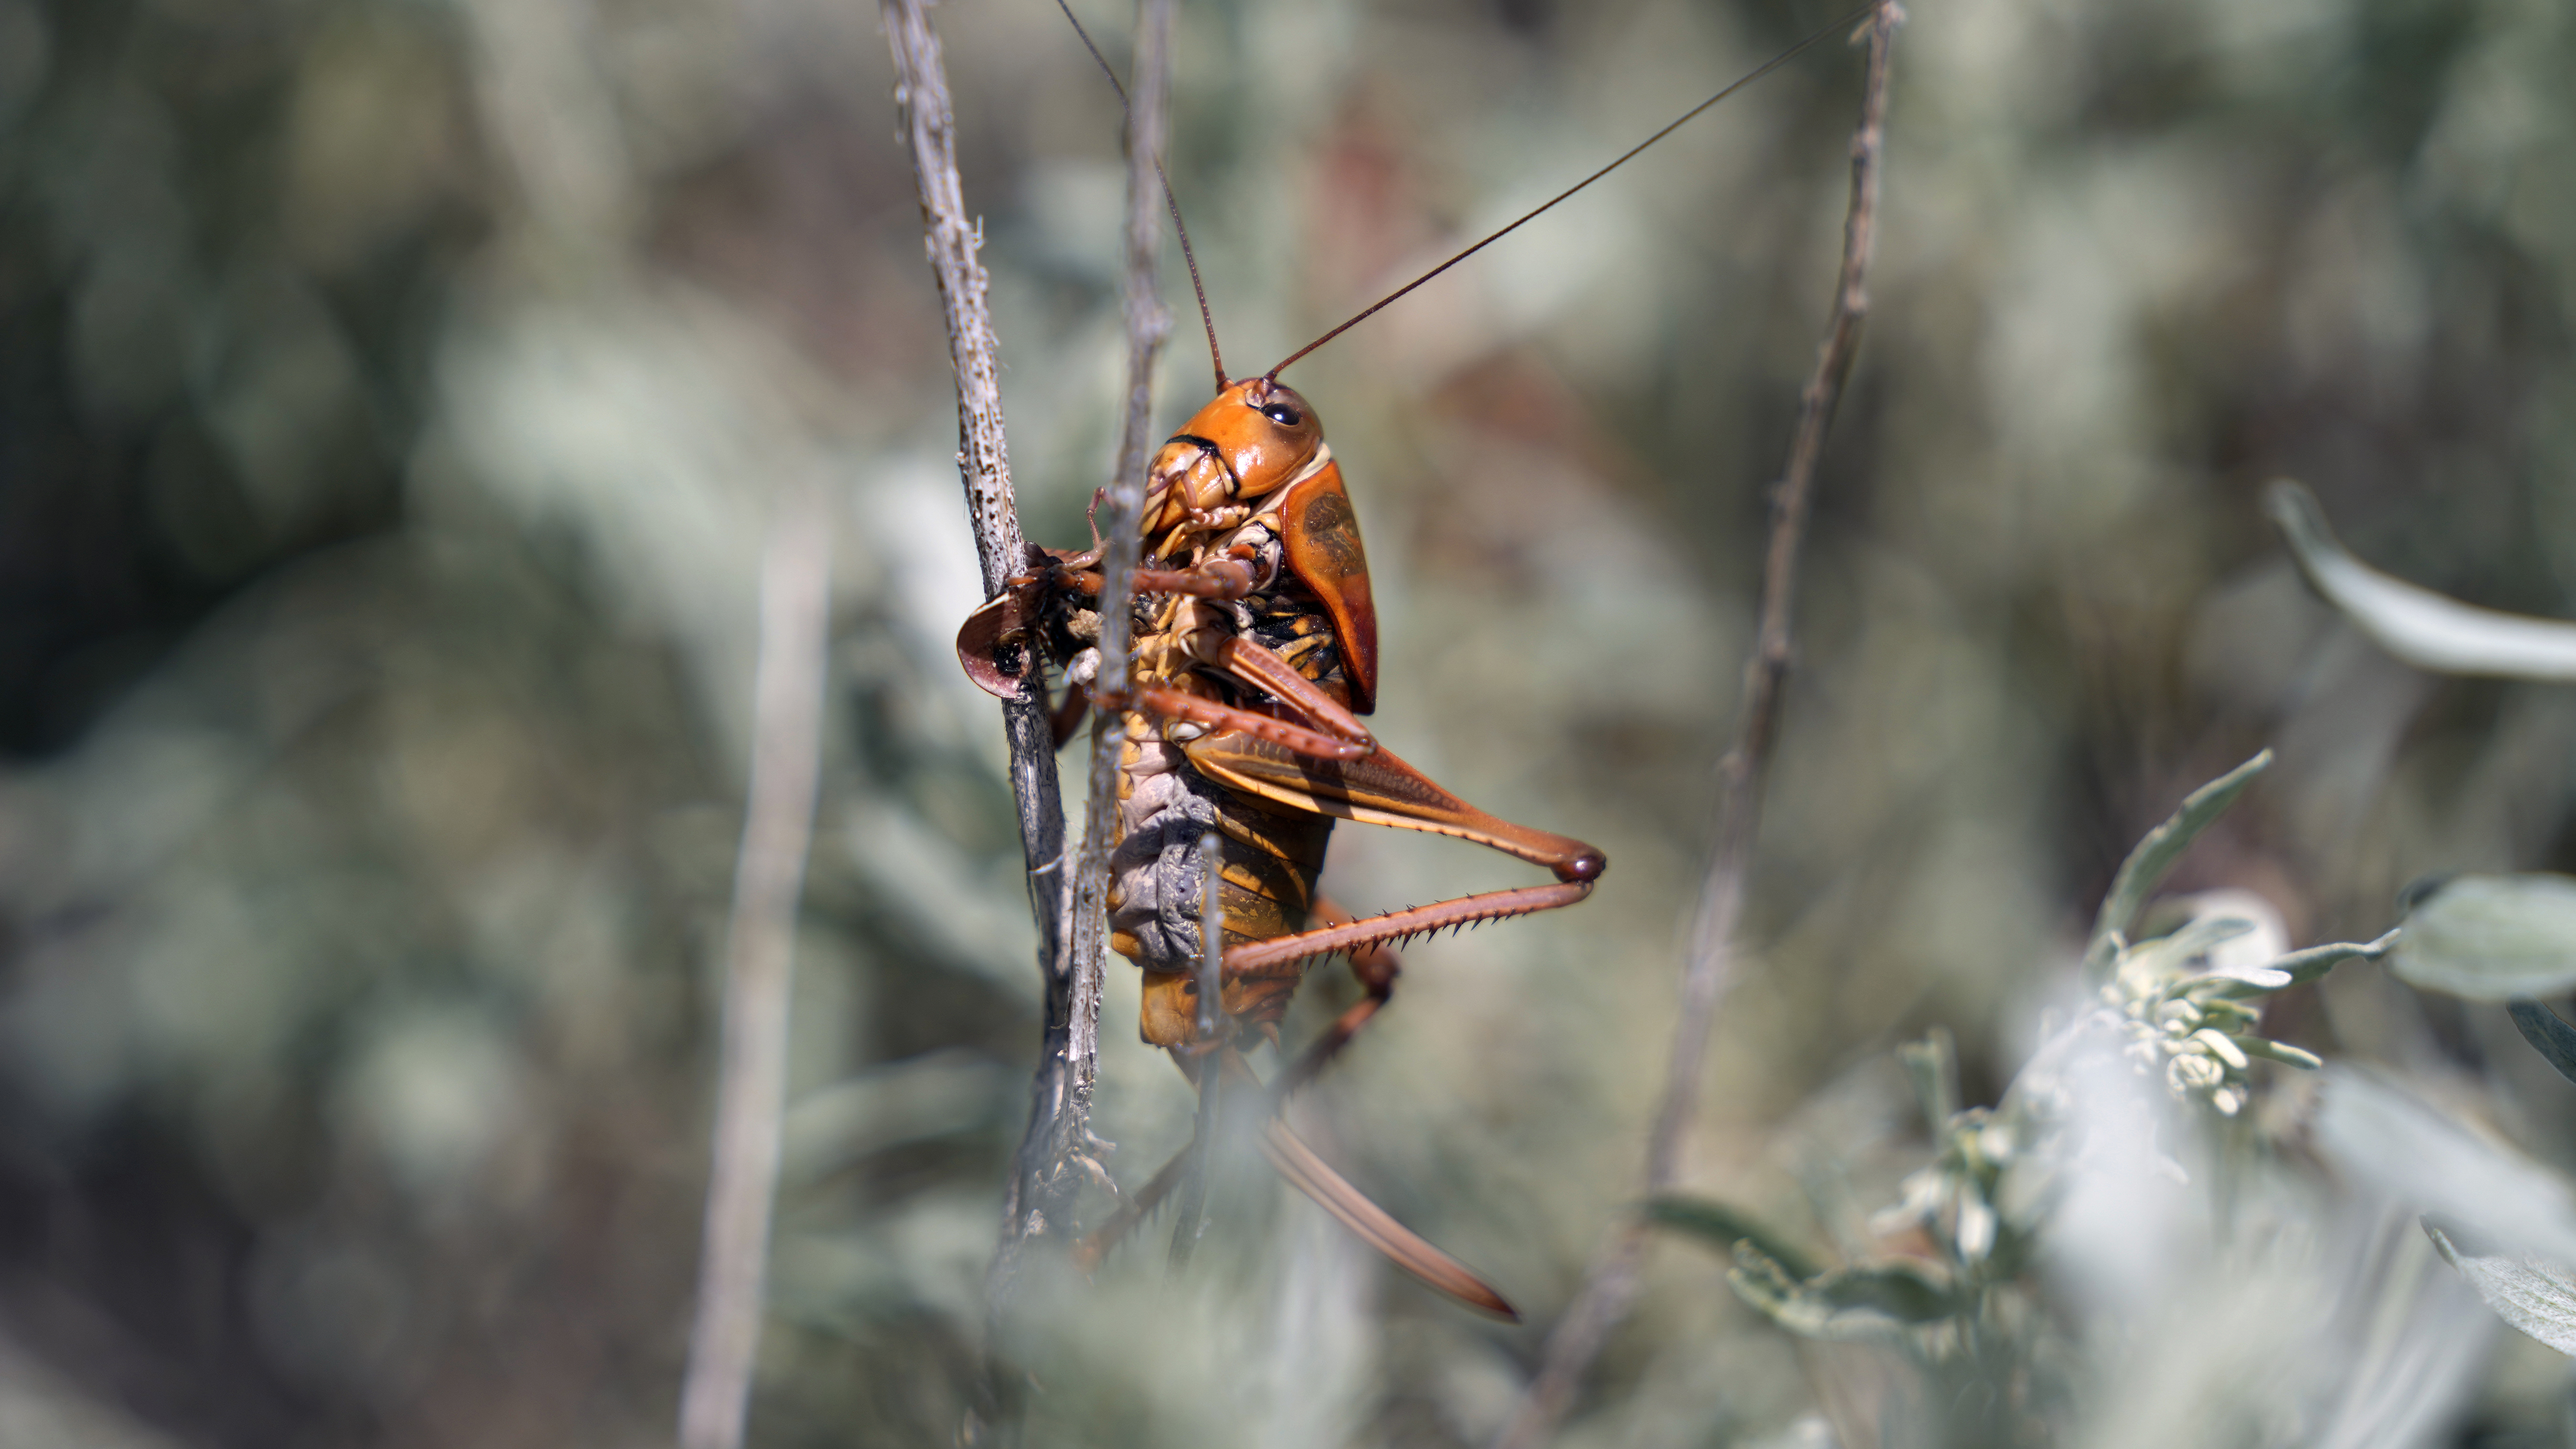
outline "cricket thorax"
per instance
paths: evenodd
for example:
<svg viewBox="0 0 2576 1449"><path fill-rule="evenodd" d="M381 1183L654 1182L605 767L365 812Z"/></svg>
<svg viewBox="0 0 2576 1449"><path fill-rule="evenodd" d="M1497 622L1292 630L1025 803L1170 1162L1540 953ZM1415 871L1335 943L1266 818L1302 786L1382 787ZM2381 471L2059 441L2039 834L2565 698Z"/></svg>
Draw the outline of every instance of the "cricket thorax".
<svg viewBox="0 0 2576 1449"><path fill-rule="evenodd" d="M1135 677L1140 683L1165 685L1205 697L1230 701L1233 691L1221 681L1223 647L1234 637L1258 633L1259 621L1277 610L1275 598L1284 583L1294 584L1294 575L1284 569L1279 516L1274 508L1218 531L1177 527L1160 540L1147 566L1185 572L1212 560L1232 559L1251 569L1254 593L1242 600L1204 599L1185 595L1140 597L1134 605ZM1176 724L1169 727L1169 738L1185 742L1203 733L1197 725Z"/></svg>
<svg viewBox="0 0 2576 1449"><path fill-rule="evenodd" d="M1245 632L1260 646L1276 654L1338 702L1347 706L1352 702L1342 645L1320 598L1293 573L1287 573L1268 594L1250 600ZM1248 703L1266 705L1270 697L1256 693Z"/></svg>

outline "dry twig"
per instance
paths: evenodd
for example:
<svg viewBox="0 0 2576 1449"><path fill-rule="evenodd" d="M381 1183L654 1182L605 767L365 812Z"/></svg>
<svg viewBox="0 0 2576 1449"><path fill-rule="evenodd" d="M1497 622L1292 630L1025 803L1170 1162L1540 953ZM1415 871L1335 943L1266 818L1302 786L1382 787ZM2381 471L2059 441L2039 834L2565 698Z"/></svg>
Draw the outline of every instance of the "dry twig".
<svg viewBox="0 0 2576 1449"><path fill-rule="evenodd" d="M1867 29L1869 50L1860 121L1852 142L1852 176L1838 289L1816 367L1805 388L1786 469L1774 496L1754 648L1745 668L1745 695L1734 741L1719 766L1718 834L1700 901L1665 1088L1649 1140L1645 1176L1649 1198L1671 1189L1698 1103L1704 1055L1718 1006L1735 973L1737 929L1760 821L1763 784L1775 735L1783 686L1793 661L1792 622L1797 573L1822 445L1854 358L1867 308L1866 275L1873 247L1893 36L1904 15L1897 0L1880 0ZM1642 1219L1625 1223L1590 1265L1581 1286L1547 1341L1537 1379L1496 1441L1498 1449L1532 1449L1553 1435L1579 1382L1633 1302L1650 1228Z"/></svg>
<svg viewBox="0 0 2576 1449"><path fill-rule="evenodd" d="M1073 1196L1085 1179L1105 938L1099 924L1106 896L1108 850L1114 845L1116 732L1095 731L1086 838L1070 872L1066 869L1063 816L1051 730L1042 690L1003 707L1046 986L1046 1025L1027 1124L1006 1191L1002 1235L986 1285L990 1326L1001 1325L1033 1242L1070 1231ZM1011 489L985 276L977 256L981 230L968 222L955 162L953 118L938 39L926 16L926 0L884 0L883 14L898 77L898 104L915 166L930 256L943 298L959 392L961 468L989 599L1026 563ZM1128 398L1117 469L1098 523L1109 543L1104 598L1123 599L1134 565L1149 424L1151 370L1168 325L1156 294L1160 234L1155 166L1163 135L1170 0L1144 0L1140 13L1129 119L1129 211L1127 231ZM1105 607L1099 679L1116 683L1126 677L1127 612Z"/></svg>
<svg viewBox="0 0 2576 1449"><path fill-rule="evenodd" d="M1145 475L1151 442L1151 374L1169 325L1158 291L1162 196L1157 171L1166 113L1168 36L1173 0L1141 0L1127 98L1127 192L1124 301L1127 342L1127 388L1115 469L1097 513L1104 546L1097 678L1105 687L1127 687L1132 613L1124 606L1139 559ZM1117 843L1118 773L1124 736L1119 715L1096 715L1091 740L1085 832L1074 864L1071 942L1076 1015L1096 1047L1099 1002L1108 951L1104 920L1110 883L1109 856ZM1067 1155L1083 1151L1085 1140L1066 1141ZM1082 1079L1086 1129L1090 1074Z"/></svg>
<svg viewBox="0 0 2576 1449"><path fill-rule="evenodd" d="M896 70L901 133L912 155L925 227L925 243L944 306L958 395L961 475L987 599L1027 565L1012 487L986 276L979 259L981 228L968 220L955 161L955 126L939 40L928 19L926 0L885 0L881 11ZM1003 1234L988 1287L996 1306L1006 1297L1027 1239L1045 1233L1064 1185L1064 1160L1054 1152L1070 1116L1076 1141L1084 1134L1093 1047L1087 1032L1077 1041L1072 974L1065 953L1064 823L1051 726L1041 691L1003 706L1011 775L1039 940L1038 963L1045 985L1046 1023L1026 1135L1006 1188Z"/></svg>
<svg viewBox="0 0 2576 1449"><path fill-rule="evenodd" d="M725 956L725 989L717 1116L696 1309L681 1403L679 1440L684 1449L734 1449L741 1444L764 1304L765 1265L780 1149L795 925L817 801L830 576L828 512L819 489L798 484L780 498L761 572L759 643L754 688L753 756Z"/></svg>

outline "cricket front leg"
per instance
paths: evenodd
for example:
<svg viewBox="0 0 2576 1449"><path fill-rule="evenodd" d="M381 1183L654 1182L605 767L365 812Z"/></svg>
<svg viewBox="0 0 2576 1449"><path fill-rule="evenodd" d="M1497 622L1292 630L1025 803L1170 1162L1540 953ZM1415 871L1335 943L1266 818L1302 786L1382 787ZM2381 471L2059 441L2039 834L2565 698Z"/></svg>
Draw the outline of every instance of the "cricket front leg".
<svg viewBox="0 0 2576 1449"><path fill-rule="evenodd" d="M1049 717L1053 745L1059 750L1072 739L1088 714L1089 696L1079 687L1067 689L1065 698Z"/></svg>
<svg viewBox="0 0 2576 1449"><path fill-rule="evenodd" d="M1128 591L1133 595L1180 595L1217 600L1238 600L1249 596L1254 589L1255 573L1249 549L1240 549L1185 569L1176 570L1137 566L1132 572ZM1059 569L1059 575L1088 596L1098 597L1105 590L1105 579L1096 562L1099 554L1076 556L1076 561L1085 565L1085 570Z"/></svg>

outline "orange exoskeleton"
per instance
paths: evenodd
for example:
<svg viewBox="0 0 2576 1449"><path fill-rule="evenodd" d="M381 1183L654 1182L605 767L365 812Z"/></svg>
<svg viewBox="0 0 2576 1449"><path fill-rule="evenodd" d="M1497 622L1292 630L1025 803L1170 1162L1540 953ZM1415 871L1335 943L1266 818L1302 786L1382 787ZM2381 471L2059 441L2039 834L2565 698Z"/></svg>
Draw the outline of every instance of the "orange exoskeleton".
<svg viewBox="0 0 2576 1449"><path fill-rule="evenodd" d="M1578 840L1501 820L1459 799L1386 750L1361 722L1378 697L1378 627L1357 517L1315 408L1277 376L1289 363L1615 168L1700 111L1830 33L1829 27L1747 76L1571 188L1344 323L1260 376L1230 381L1216 361L1218 393L1160 448L1149 465L1132 599L1104 601L1100 554L1031 549L1032 570L967 620L957 639L961 664L989 692L1015 699L1058 666L1070 688L1056 719L1059 742L1097 705L1123 733L1117 845L1111 860L1110 944L1144 970L1141 1033L1196 1081L1253 1079L1244 1052L1278 1040L1279 1024L1307 968L1344 955L1365 993L1271 1084L1274 1103L1304 1084L1388 1001L1399 969L1393 943L1422 933L1562 907L1584 900L1607 866L1603 852ZM1335 819L1462 837L1548 869L1554 880L1357 919L1316 889ZM1432 1286L1494 1314L1517 1316L1496 1290L1398 1223L1328 1167L1272 1114L1261 1146L1276 1168L1356 1233ZM1123 1204L1082 1249L1095 1262L1180 1182L1186 1150ZM1126 680L1098 679L1099 608L1130 607L1135 647ZM1202 923L1211 894L1223 921L1215 1010L1202 1010Z"/></svg>

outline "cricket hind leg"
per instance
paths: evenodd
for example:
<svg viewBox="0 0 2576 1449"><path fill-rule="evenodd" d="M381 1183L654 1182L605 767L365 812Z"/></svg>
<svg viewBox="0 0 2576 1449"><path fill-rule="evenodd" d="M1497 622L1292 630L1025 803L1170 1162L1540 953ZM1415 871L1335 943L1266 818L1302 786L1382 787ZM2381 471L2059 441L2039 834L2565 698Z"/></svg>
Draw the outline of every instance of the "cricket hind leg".
<svg viewBox="0 0 2576 1449"><path fill-rule="evenodd" d="M1395 982L1401 971L1401 957L1391 944L1374 941L1350 949L1345 959L1363 991L1363 997L1339 1014L1276 1080L1272 1088L1274 1109L1310 1083L1392 998ZM1316 895L1312 915L1329 927L1356 924L1357 918L1329 896Z"/></svg>
<svg viewBox="0 0 2576 1449"><path fill-rule="evenodd" d="M1274 1169L1357 1237L1423 1283L1471 1307L1516 1322L1519 1314L1500 1293L1461 1263L1409 1229L1331 1167L1276 1115L1287 1099L1308 1084L1390 1000L1401 966L1397 952L1384 942L1370 942L1351 950L1347 959L1364 997L1343 1011L1267 1089L1270 1115L1263 1128L1261 1150ZM1075 1262L1088 1273L1118 1244L1140 1226L1183 1184L1200 1144L1195 1132L1191 1141L1075 1249ZM1312 916L1332 928L1359 924L1351 913L1326 895L1313 898ZM1238 1051L1228 1046L1223 1053L1226 1078L1257 1088L1261 1086Z"/></svg>
<svg viewBox="0 0 2576 1449"><path fill-rule="evenodd" d="M1276 1116L1266 1124L1261 1144L1264 1156L1279 1173L1363 1241L1423 1283L1467 1305L1517 1323L1519 1312L1495 1289L1462 1264L1405 1227L1325 1163Z"/></svg>
<svg viewBox="0 0 2576 1449"><path fill-rule="evenodd" d="M1362 1000L1345 1009L1269 1087L1269 1110L1275 1113L1322 1070L1392 996L1394 982L1401 970L1400 959L1391 946L1362 946L1346 959L1364 992ZM1119 1208L1076 1247L1075 1260L1084 1271L1091 1271L1117 1243L1140 1227L1179 1186L1199 1143L1195 1131L1190 1142L1165 1163L1147 1183L1121 1200ZM1331 897L1318 893L1311 900L1310 916L1327 924L1347 924L1356 918ZM1194 1075L1190 1045L1176 1043L1171 1049L1185 1074ZM1275 1044L1275 1022L1268 1028Z"/></svg>
<svg viewBox="0 0 2576 1449"><path fill-rule="evenodd" d="M1480 893L1361 919L1332 923L1228 949L1224 965L1227 981L1285 976L1315 957L1403 940L1407 937L1569 906L1587 897L1608 866L1603 852L1582 841L1506 821L1460 800L1382 747L1360 761L1323 761L1298 753L1262 736L1246 733L1201 738L1185 747L1190 763L1202 776L1272 808L1462 838L1551 870L1554 883Z"/></svg>
<svg viewBox="0 0 2576 1449"><path fill-rule="evenodd" d="M1590 880L1487 892L1317 928L1227 950L1223 971L1228 982L1299 973L1314 958L1339 952L1352 952L1421 935L1565 907L1583 901L1593 889Z"/></svg>
<svg viewBox="0 0 2576 1449"><path fill-rule="evenodd" d="M1360 1239L1420 1281L1466 1305L1513 1322L1521 1321L1516 1308L1471 1270L1406 1227L1326 1163L1275 1114L1265 1123L1260 1148L1274 1169ZM1194 1138L1073 1250L1075 1265L1086 1273L1093 1270L1182 1184L1198 1139ZM1222 1053L1225 1078L1258 1091L1263 1087L1239 1052L1228 1046Z"/></svg>
<svg viewBox="0 0 2576 1449"><path fill-rule="evenodd" d="M1357 783L1343 779L1352 799L1364 785L1381 798L1415 809L1421 818L1401 821L1353 811L1343 798L1246 787L1245 795L1311 817L1353 817L1464 836L1554 869L1558 882L1480 894L1360 919L1319 893L1311 898L1308 928L1229 946L1220 971L1229 992L1229 1017L1237 1014L1233 987L1265 987L1283 1003L1311 959L1345 953L1364 991L1281 1075L1272 1094L1272 1110L1314 1078L1389 1001L1401 965L1392 943L1413 935L1570 905L1587 897L1605 864L1600 852L1582 842L1513 825L1469 808L1381 750ZM1509 1306L1481 1281L1399 1224L1315 1157L1274 1115L1265 1129L1264 1150L1276 1169L1353 1231L1426 1283L1484 1310L1512 1316ZM1243 763L1266 767L1297 756L1268 739L1236 737L1195 742L1189 751L1192 762L1223 783L1249 782ZM1180 1183L1196 1139L1085 1244L1081 1260L1092 1265ZM1205 767L1214 761L1239 767L1230 774ZM1191 982L1172 972L1172 988L1185 991ZM1177 1045L1187 1034L1175 1030L1166 1045Z"/></svg>
<svg viewBox="0 0 2576 1449"><path fill-rule="evenodd" d="M1144 1223L1179 1186L1198 1144L1195 1133L1190 1143L1163 1165L1144 1186L1126 1195L1111 1215L1075 1245L1072 1255L1076 1267L1086 1274L1095 1270L1111 1250Z"/></svg>
<svg viewBox="0 0 2576 1449"><path fill-rule="evenodd" d="M1342 1012L1268 1088L1269 1111L1259 1146L1272 1167L1357 1237L1418 1280L1468 1306L1516 1322L1519 1314L1500 1293L1461 1263L1409 1229L1331 1167L1276 1115L1285 1100L1310 1082L1390 1000L1401 963L1394 949L1382 940L1365 941L1348 951L1351 968L1365 995ZM1074 1249L1075 1265L1089 1273L1184 1185L1201 1144L1195 1130L1191 1140ZM1374 928L1320 893L1312 899L1311 915L1328 929ZM1259 1090L1261 1086L1238 1050L1228 1045L1221 1054L1225 1078ZM1186 1074L1198 1064L1174 1053Z"/></svg>

